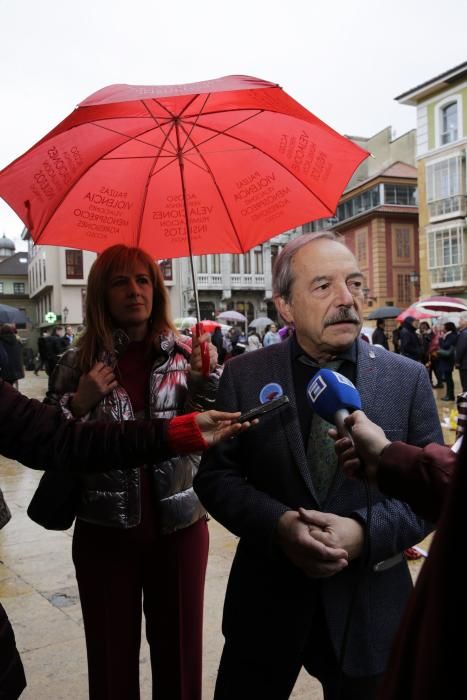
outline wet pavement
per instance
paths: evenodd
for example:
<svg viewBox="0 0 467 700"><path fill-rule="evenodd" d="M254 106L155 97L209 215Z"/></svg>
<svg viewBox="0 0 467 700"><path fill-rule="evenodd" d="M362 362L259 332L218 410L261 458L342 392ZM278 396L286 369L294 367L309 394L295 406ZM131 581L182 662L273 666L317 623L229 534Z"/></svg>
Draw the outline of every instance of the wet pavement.
<svg viewBox="0 0 467 700"><path fill-rule="evenodd" d="M0 484L13 516L11 521L0 533L0 596L14 627L29 686L22 695L22 700L84 700L88 697L85 648L81 613L71 557L71 530L64 532L46 531L28 518L26 510L42 473L23 467L0 456ZM211 700L223 641L220 629L223 600L229 570L237 539L212 519L210 525L211 544L207 576L205 610L203 700ZM291 697L295 700L322 700L321 685L302 671ZM42 399L46 389L46 377L42 371L38 377L28 371L26 378L20 382L20 390L28 396ZM150 664L147 645L144 640L141 655L141 699L148 700L151 696ZM441 419L445 418L454 404L440 401L443 389L435 392ZM443 429L446 445L454 442L454 430ZM411 572L416 579L422 561L410 561ZM420 546L428 550L431 538L427 538Z"/></svg>

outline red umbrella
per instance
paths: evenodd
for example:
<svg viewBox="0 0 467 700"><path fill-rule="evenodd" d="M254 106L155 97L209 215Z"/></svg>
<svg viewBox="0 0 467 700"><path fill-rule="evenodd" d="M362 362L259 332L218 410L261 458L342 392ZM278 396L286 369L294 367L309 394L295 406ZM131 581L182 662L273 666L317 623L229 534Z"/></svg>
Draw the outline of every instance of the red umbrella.
<svg viewBox="0 0 467 700"><path fill-rule="evenodd" d="M415 306L411 306L406 309L399 314L396 319L398 322L402 322L409 316L419 320L437 317L437 312L427 311L422 309Z"/></svg>
<svg viewBox="0 0 467 700"><path fill-rule="evenodd" d="M221 328L221 324L217 322L210 320L203 320L194 327L195 331L197 330L202 332L200 333L213 333L216 328ZM192 331L193 333L193 328Z"/></svg>
<svg viewBox="0 0 467 700"><path fill-rule="evenodd" d="M295 101L274 83L247 76L230 76L209 81L175 86L144 86L114 85L103 88L80 103L68 117L27 152L0 172L0 193L26 225L36 243L100 251L118 242L143 248L156 259L224 252L241 253L281 232L315 219L334 215L339 198L353 172L368 153L341 136Z"/></svg>

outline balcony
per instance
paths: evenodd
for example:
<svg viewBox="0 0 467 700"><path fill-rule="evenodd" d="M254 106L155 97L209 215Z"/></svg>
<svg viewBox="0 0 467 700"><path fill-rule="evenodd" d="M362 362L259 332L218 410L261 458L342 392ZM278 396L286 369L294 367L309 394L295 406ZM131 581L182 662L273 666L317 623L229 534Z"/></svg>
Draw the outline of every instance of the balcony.
<svg viewBox="0 0 467 700"><path fill-rule="evenodd" d="M265 283L265 278L264 274L231 274L230 277L231 289L264 289Z"/></svg>
<svg viewBox="0 0 467 700"><path fill-rule="evenodd" d="M467 199L466 195L457 195L454 196L434 201L428 203L430 221L437 221L450 218L465 216L467 211L466 201Z"/></svg>
<svg viewBox="0 0 467 700"><path fill-rule="evenodd" d="M432 269L429 271L430 277L431 288L440 290L457 288L456 289L467 287L467 265L453 265Z"/></svg>
<svg viewBox="0 0 467 700"><path fill-rule="evenodd" d="M217 273L197 273L197 284L199 289L209 290L216 289L223 289L222 279L222 275Z"/></svg>

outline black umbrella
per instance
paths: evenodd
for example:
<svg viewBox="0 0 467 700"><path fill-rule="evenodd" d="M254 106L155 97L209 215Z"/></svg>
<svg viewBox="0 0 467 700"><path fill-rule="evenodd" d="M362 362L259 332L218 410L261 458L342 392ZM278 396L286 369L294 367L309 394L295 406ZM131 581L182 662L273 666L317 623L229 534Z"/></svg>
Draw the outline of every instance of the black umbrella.
<svg viewBox="0 0 467 700"><path fill-rule="evenodd" d="M0 323L26 324L30 321L23 310L8 305L0 304Z"/></svg>
<svg viewBox="0 0 467 700"><path fill-rule="evenodd" d="M392 318L396 318L403 310L401 308L393 306L384 306L373 310L368 315L368 320L375 320Z"/></svg>

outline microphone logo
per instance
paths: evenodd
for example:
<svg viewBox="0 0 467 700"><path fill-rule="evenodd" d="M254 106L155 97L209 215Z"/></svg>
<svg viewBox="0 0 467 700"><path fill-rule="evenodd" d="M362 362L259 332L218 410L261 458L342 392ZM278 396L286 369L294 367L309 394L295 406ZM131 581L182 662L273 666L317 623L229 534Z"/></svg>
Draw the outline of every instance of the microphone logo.
<svg viewBox="0 0 467 700"><path fill-rule="evenodd" d="M307 394L311 402L314 404L323 391L327 388L327 384L322 375L323 374L318 373L316 377L308 386L307 390Z"/></svg>

